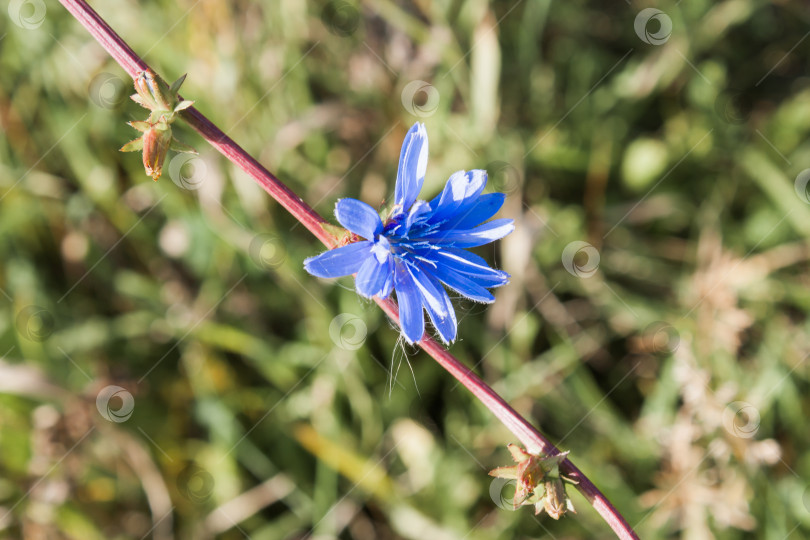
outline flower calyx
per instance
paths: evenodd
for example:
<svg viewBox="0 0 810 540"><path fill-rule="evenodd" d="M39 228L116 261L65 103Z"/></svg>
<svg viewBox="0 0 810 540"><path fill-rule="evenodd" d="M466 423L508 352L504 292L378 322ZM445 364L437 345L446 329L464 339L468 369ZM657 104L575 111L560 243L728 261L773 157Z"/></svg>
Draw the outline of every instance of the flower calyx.
<svg viewBox="0 0 810 540"><path fill-rule="evenodd" d="M360 241L360 237L356 234L351 232L340 226L325 222L321 224L322 229L335 239L337 246L335 247L340 247Z"/></svg>
<svg viewBox="0 0 810 540"><path fill-rule="evenodd" d="M196 150L173 137L171 125L176 119L178 113L193 105L193 101L179 99L178 92L186 76L184 75L170 85L149 69L138 74L134 81L135 93L131 97L135 102L151 111L149 117L144 121L133 121L128 124L144 134L124 145L120 150L124 152L142 151L144 167L147 175L156 180L161 176L164 161L169 150L197 154Z"/></svg>
<svg viewBox="0 0 810 540"><path fill-rule="evenodd" d="M517 481L513 501L515 509L525 505L531 505L535 507L535 516L545 510L548 515L556 520L562 516L568 511L576 513L572 502L566 493L564 482L573 483L577 482L562 475L559 470L559 464L566 459L569 452L563 452L555 455L539 454L533 454L514 444L509 444L508 448L516 465L505 467L499 467L489 472L490 476Z"/></svg>

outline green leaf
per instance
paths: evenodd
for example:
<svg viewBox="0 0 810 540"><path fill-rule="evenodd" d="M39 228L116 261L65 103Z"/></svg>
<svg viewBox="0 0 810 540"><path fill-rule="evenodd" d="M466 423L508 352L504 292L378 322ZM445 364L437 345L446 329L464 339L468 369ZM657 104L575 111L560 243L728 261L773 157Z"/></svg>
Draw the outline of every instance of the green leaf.
<svg viewBox="0 0 810 540"><path fill-rule="evenodd" d="M340 226L334 225L330 223L322 223L321 226L325 231L340 241L346 239L351 234L347 230Z"/></svg>
<svg viewBox="0 0 810 540"><path fill-rule="evenodd" d="M145 132L153 125L146 121L131 121L127 123L132 127L141 132Z"/></svg>
<svg viewBox="0 0 810 540"><path fill-rule="evenodd" d="M142 151L144 143L142 136L138 138L133 140L127 143L121 147L119 151L124 152L131 152Z"/></svg>
<svg viewBox="0 0 810 540"><path fill-rule="evenodd" d="M176 95L184 81L187 76L187 74L183 74L183 75L173 82L169 89L170 92L174 95Z"/></svg>
<svg viewBox="0 0 810 540"><path fill-rule="evenodd" d="M185 153L198 154L198 152L192 147L180 142L176 138L172 138L170 145L170 150Z"/></svg>

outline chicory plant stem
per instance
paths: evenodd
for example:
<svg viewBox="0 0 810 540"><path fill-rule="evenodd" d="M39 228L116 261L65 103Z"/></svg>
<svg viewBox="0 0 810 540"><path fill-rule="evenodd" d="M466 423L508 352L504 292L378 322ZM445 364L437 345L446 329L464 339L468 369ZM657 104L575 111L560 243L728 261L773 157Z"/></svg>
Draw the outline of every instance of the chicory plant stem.
<svg viewBox="0 0 810 540"><path fill-rule="evenodd" d="M336 239L321 226L328 222L308 205L282 182L203 115L195 107L191 107L179 114L196 131L227 158L247 173L272 197L284 207L315 236L330 249L337 245ZM118 63L134 80L138 73L147 69L147 65L85 0L59 0L62 4Z"/></svg>
<svg viewBox="0 0 810 540"><path fill-rule="evenodd" d="M195 108L191 107L181 113L181 117L215 148L254 179L265 191L285 208L303 225L329 249L337 246L337 239L321 226L328 222L284 184ZM433 339L427 335L417 344L462 384L498 418L531 453L558 454L559 450L479 377ZM60 0L61 4L69 11L133 79L149 67L104 20L83 0ZM561 472L577 482L576 487L622 540L638 540L638 536L623 517L606 498L570 460L566 459L560 466ZM395 301L374 299L391 320L399 324L398 309Z"/></svg>

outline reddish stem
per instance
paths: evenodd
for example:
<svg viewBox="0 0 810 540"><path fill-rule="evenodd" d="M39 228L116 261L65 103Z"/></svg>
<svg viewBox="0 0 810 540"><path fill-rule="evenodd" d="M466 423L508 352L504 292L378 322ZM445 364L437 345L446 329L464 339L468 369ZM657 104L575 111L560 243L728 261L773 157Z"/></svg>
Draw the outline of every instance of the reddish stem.
<svg viewBox="0 0 810 540"><path fill-rule="evenodd" d="M324 230L321 225L328 222L291 190L195 108L191 107L181 112L181 116L196 131L227 158L249 174L268 194L282 205L314 235L328 247L332 248L337 246L335 238ZM83 0L59 0L63 5L88 31L133 79L142 71L149 67L110 26Z"/></svg>
<svg viewBox="0 0 810 540"><path fill-rule="evenodd" d="M462 384L486 406L521 442L529 452L537 453L557 454L561 452L552 443L517 412L510 405L476 374L458 360L432 338L425 336L418 344L447 371ZM570 460L566 459L560 466L561 472L577 482L576 487L610 526L619 538L626 540L639 538L619 512L599 490ZM398 308L396 303L391 300L381 300L375 297L375 301L392 320L399 324Z"/></svg>
<svg viewBox="0 0 810 540"><path fill-rule="evenodd" d="M216 149L247 173L311 232L329 248L337 247L335 238L321 227L327 221L243 149L193 107L182 112L182 117ZM479 377L434 340L427 336L417 344L470 391L501 421L530 452L537 453L558 454L559 450ZM134 79L140 71L145 71L149 67L84 0L59 0L63 5L122 67ZM561 471L578 482L576 487L610 526L619 538L626 540L639 540L637 535L623 517L606 498L570 460L566 459L561 465ZM377 303L392 320L399 324L398 307L392 299L383 300L375 299Z"/></svg>

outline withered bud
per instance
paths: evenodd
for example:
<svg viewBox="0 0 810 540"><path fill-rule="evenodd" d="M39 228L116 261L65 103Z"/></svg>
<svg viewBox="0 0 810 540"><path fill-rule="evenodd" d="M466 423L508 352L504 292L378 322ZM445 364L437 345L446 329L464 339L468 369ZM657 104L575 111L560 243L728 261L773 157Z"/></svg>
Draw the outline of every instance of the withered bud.
<svg viewBox="0 0 810 540"><path fill-rule="evenodd" d="M180 152L197 153L194 149L173 138L171 126L179 112L190 107L194 102L186 100L179 101L178 91L184 80L185 74L170 86L152 71L148 69L139 73L135 79L134 86L137 93L131 96L134 101L151 111L146 121L134 121L128 123L134 128L142 132L142 136L124 145L120 150L125 152L142 151L143 163L147 175L156 180L160 177L167 153L170 149Z"/></svg>
<svg viewBox="0 0 810 540"><path fill-rule="evenodd" d="M145 168L146 174L152 177L155 181L161 176L163 164L171 144L172 138L171 128L164 122L158 122L148 129L143 136L143 163Z"/></svg>

